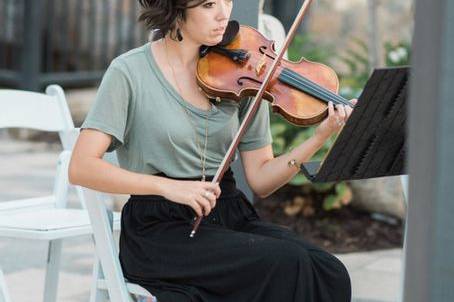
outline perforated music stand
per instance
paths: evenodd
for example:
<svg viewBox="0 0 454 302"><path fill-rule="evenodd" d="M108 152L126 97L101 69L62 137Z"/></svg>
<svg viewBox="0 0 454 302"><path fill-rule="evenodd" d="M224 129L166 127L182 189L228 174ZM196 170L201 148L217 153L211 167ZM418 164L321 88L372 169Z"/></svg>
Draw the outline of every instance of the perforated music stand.
<svg viewBox="0 0 454 302"><path fill-rule="evenodd" d="M406 174L405 156L406 148L406 105L409 67L399 67L395 68L387 68L375 69L367 83L350 117L322 162L310 162L301 164L301 171L311 182L324 182L361 179Z"/></svg>

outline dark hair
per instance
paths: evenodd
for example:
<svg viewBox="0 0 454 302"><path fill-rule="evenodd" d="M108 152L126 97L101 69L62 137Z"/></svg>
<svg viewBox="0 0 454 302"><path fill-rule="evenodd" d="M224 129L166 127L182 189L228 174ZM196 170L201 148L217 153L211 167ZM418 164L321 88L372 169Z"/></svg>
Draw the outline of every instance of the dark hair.
<svg viewBox="0 0 454 302"><path fill-rule="evenodd" d="M138 19L138 21L144 22L147 29L153 31L154 31L154 40L164 36L169 32L173 33L176 28L176 23L178 19L185 20L186 9L197 7L208 0L137 0L143 9ZM176 39L175 33L171 38Z"/></svg>

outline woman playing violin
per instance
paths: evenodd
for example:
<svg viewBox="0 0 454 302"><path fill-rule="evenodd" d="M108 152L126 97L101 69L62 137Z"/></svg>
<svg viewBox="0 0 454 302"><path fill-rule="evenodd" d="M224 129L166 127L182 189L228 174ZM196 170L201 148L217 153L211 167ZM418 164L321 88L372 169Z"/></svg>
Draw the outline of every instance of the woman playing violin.
<svg viewBox="0 0 454 302"><path fill-rule="evenodd" d="M240 102L224 99L220 102L212 102L199 88L195 77L200 45L217 45L222 39L234 4L232 0L138 0L143 8L140 19L155 33L152 41L119 56L112 61L101 82L95 101L84 122L71 159L69 174L71 183L106 192L131 195L122 211L122 227L120 235L120 261L125 278L148 289L161 302L203 301L268 302L284 301L347 302L351 297L350 278L344 266L336 257L304 240L286 228L263 221L242 192L236 188L232 171L228 169L220 183L210 182L235 134L251 100L247 99ZM339 131L351 113L351 108L342 105L334 107L330 103L328 117L318 125L314 135L290 152L277 157L273 156L268 103L263 101L238 146L247 182L256 195L263 198L268 196L291 180L299 171L298 163L309 160L331 135ZM187 236L195 217L205 216L194 239ZM104 153L116 150L120 168L102 160Z"/></svg>

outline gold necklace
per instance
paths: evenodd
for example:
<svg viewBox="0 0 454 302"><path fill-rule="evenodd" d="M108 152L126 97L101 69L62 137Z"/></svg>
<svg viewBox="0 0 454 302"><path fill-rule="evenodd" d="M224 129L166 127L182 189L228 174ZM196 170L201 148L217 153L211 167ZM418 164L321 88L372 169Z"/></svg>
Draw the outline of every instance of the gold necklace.
<svg viewBox="0 0 454 302"><path fill-rule="evenodd" d="M208 132L208 113L210 112L211 108L208 110L205 116L205 135L204 150L202 154L201 149L199 142L197 133L195 125L191 118L189 113L183 105L183 110L193 129L200 158L202 173L202 177L201 181L205 181L206 175L205 177L206 156L206 152ZM169 58L168 53L167 41L163 38L165 46L166 56L167 62L170 67L172 74L174 80L181 97L183 97L182 91L180 87L176 78L174 69L170 62ZM210 102L210 106L212 106L211 104Z"/></svg>

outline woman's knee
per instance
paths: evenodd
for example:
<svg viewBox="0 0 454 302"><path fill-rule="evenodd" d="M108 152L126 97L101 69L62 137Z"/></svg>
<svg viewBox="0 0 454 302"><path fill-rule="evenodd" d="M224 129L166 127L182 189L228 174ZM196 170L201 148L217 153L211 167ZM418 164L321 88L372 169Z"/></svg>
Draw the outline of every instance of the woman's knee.
<svg viewBox="0 0 454 302"><path fill-rule="evenodd" d="M334 259L335 266L337 267L338 277L338 279L341 285L350 296L351 293L351 281L350 276L347 269L343 263L337 258L334 256L332 256Z"/></svg>
<svg viewBox="0 0 454 302"><path fill-rule="evenodd" d="M347 269L343 263L338 259L336 257L336 266L338 267L337 271L338 273L336 282L339 293L338 297L344 297L344 301L349 302L351 301L351 281L350 276ZM343 300L338 300L341 301Z"/></svg>
<svg viewBox="0 0 454 302"><path fill-rule="evenodd" d="M314 264L322 274L330 277L326 281L336 294L338 301L350 301L351 297L351 281L350 276L347 269L343 263L339 259L333 255L325 251L321 250L311 250L310 253L312 260Z"/></svg>
<svg viewBox="0 0 454 302"><path fill-rule="evenodd" d="M272 263L278 264L281 266L287 265L291 267L295 267L299 263L306 265L310 265L310 256L307 250L298 245L293 243L289 241L279 240L274 240L272 246L268 250L268 252L266 252L267 260Z"/></svg>

